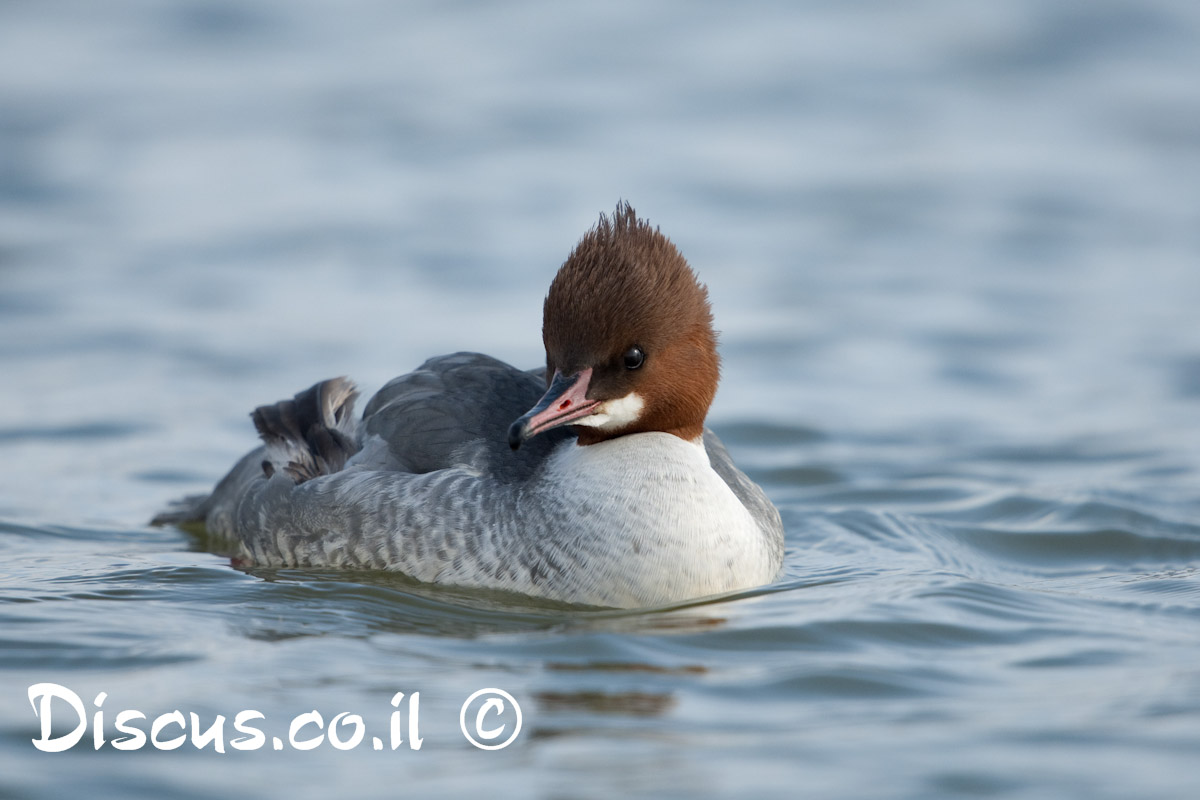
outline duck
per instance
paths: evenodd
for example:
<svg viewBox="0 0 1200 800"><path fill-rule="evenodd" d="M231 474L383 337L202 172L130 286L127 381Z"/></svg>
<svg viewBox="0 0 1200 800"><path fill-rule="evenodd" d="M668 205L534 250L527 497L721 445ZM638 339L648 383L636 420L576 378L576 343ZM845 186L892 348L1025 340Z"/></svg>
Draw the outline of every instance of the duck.
<svg viewBox="0 0 1200 800"><path fill-rule="evenodd" d="M209 537L232 546L238 566L394 571L428 584L507 592L570 604L612 608L657 607L752 589L774 581L783 562L784 532L779 512L762 489L737 468L720 439L705 424L721 374L708 291L673 243L624 201L584 234L554 276L543 304L545 365L526 371L480 353L462 352L436 357L385 384L356 417L357 388L345 377L324 380L286 400L257 408L251 415L262 444L240 459L210 493L181 500L152 522L202 527Z"/></svg>

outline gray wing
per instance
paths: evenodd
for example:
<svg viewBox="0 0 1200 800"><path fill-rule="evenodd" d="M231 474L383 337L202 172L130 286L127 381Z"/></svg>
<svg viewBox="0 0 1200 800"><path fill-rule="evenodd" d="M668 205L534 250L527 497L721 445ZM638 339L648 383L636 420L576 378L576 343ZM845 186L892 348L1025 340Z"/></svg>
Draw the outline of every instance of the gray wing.
<svg viewBox="0 0 1200 800"><path fill-rule="evenodd" d="M386 460L379 453L367 454L358 462L418 475L457 466L466 466L505 482L523 481L535 472L556 444L575 435L567 429L556 429L539 435L514 452L508 444L507 432L511 423L531 408L545 392L544 370L522 371L489 356L475 353L459 353L430 359L415 371L391 380L371 399L364 411L359 439L365 444L375 436L386 446Z"/></svg>

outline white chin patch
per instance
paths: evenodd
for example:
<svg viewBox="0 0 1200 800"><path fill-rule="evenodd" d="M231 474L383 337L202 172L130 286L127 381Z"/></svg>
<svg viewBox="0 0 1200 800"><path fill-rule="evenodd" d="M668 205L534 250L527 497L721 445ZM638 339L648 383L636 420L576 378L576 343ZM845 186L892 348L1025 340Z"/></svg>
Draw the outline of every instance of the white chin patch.
<svg viewBox="0 0 1200 800"><path fill-rule="evenodd" d="M638 420L644 407L644 401L635 391L624 396L604 402L597 409L597 413L572 421L573 425L597 428L603 430L613 430L626 427Z"/></svg>

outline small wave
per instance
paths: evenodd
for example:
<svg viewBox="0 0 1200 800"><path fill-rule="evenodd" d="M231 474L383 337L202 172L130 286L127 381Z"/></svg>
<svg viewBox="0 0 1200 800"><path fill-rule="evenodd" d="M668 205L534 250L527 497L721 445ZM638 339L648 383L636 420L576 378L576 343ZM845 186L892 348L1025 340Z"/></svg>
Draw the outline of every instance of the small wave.
<svg viewBox="0 0 1200 800"><path fill-rule="evenodd" d="M1021 494L1012 494L950 513L936 515L940 522L953 532L961 542L990 557L1037 570L1073 568L1126 568L1137 565L1182 565L1200 561L1200 526L1173 520L1116 502L1089 498L1070 502Z"/></svg>

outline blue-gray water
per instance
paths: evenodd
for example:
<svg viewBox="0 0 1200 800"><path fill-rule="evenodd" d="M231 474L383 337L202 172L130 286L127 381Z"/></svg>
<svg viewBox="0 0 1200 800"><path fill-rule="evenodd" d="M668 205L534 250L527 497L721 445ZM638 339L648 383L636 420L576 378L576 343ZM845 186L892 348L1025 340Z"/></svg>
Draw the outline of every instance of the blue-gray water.
<svg viewBox="0 0 1200 800"><path fill-rule="evenodd" d="M1192 0L791 3L321 3L290 0L45 0L0 4L0 797L611 797L615 796L1193 798L1200 757L1200 9ZM368 392L431 354L477 348L527 367L540 361L540 302L551 275L580 234L622 197L674 239L712 290L725 374L710 422L783 511L789 551L780 581L747 597L652 613L587 613L421 587L389 576L239 571L180 532L144 524L171 498L206 489L254 440L247 412L332 375L351 374ZM92 748L92 730L69 752L41 753L27 687L43 681L69 687L87 707L106 691L107 739L120 710L227 717L226 751ZM361 714L369 737L384 734L394 692L420 692L421 749L231 749L233 715L259 709L268 737L305 712ZM508 690L524 709L523 731L506 750L475 750L458 730L461 701L488 686Z"/></svg>

